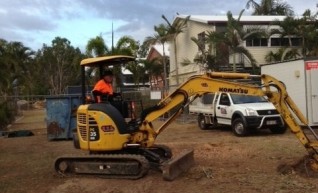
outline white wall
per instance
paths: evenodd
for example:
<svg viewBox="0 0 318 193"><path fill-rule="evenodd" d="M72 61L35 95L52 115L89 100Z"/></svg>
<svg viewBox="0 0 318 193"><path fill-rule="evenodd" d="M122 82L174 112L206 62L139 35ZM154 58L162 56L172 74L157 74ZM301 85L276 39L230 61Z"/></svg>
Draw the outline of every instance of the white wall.
<svg viewBox="0 0 318 193"><path fill-rule="evenodd" d="M187 24L187 27L184 32L179 34L177 37L177 55L178 59L177 60L178 64L179 82L180 84L184 82L190 76L199 73L200 68L199 68L198 64L194 63L193 61L195 57L198 52L198 48L196 44L191 40L191 36L197 38L198 34L205 31L210 31L214 30L213 26L210 26L206 24L193 21L189 20ZM170 50L170 71L169 84L173 86L176 84L176 72L174 44L171 41ZM187 65L180 64L185 60L189 60L191 63Z"/></svg>
<svg viewBox="0 0 318 193"><path fill-rule="evenodd" d="M299 109L300 109L304 116L308 118L307 106L306 93L306 77L304 67L304 60L296 60L294 61L286 62L268 65L265 65L261 66L261 73L270 75L277 79L281 81L286 85L287 91L289 95L296 104Z"/></svg>

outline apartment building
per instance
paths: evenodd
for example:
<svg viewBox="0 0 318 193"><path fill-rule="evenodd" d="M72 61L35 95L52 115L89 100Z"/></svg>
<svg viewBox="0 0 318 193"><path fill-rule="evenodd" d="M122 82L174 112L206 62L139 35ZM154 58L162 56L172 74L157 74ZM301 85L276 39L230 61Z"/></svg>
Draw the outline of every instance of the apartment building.
<svg viewBox="0 0 318 193"><path fill-rule="evenodd" d="M179 34L174 42L170 42L170 65L169 84L172 91L176 86L176 74L179 78L179 83L184 82L190 76L196 74L204 73L204 68L203 64L196 63L194 60L200 53L198 46L191 40L191 36L199 39L204 36L205 32L212 31L220 32L225 30L228 20L227 16L217 16L195 15L191 15L183 32ZM265 55L270 51L276 52L279 48L288 45L288 39L281 38L277 35L271 35L273 36L255 39L249 39L243 42L242 41L242 46L246 47L256 60L256 65L259 66L266 63L265 59ZM269 31L275 28L279 28L279 26L272 25L274 21L283 21L286 16L242 16L240 19L241 24L245 27L253 26L257 26ZM229 66L233 61L234 56L236 63L244 64L244 67L251 67L251 64L249 60L241 54L235 54L235 56L229 54L228 60ZM188 15L177 15L174 21L174 23L185 19ZM296 37L292 39L294 46L299 46L300 42ZM234 20L238 18L238 16L233 16ZM176 41L176 47L174 44Z"/></svg>

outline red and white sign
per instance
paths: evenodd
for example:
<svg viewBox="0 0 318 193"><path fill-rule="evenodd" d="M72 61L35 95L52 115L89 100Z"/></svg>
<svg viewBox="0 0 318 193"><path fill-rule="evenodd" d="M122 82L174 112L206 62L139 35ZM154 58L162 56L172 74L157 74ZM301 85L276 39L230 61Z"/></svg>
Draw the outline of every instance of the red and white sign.
<svg viewBox="0 0 318 193"><path fill-rule="evenodd" d="M313 70L318 70L318 61L307 61L309 62L305 62L306 68L306 70L310 70L315 69Z"/></svg>

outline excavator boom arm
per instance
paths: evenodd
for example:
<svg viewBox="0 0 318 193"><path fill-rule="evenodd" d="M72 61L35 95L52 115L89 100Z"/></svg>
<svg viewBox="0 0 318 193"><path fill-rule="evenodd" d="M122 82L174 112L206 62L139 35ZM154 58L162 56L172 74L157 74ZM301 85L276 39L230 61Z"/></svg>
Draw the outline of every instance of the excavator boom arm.
<svg viewBox="0 0 318 193"><path fill-rule="evenodd" d="M160 134L183 110L188 104L194 100L188 100L192 97L199 97L206 93L225 92L245 95L266 96L273 104L281 115L285 122L307 150L315 162L311 165L318 170L318 153L316 148L318 147L317 138L316 134L316 141L310 141L297 121L295 117L304 125L308 125L307 119L303 115L297 106L288 94L284 84L275 78L268 75L251 75L247 73L217 73L213 72L202 75L196 75L191 77L177 89L164 99L151 111L146 114L143 119L143 124L141 124L147 128L140 130L146 130L150 131L151 141L148 141L148 145L152 145L156 136ZM156 129L151 126L147 127L151 122L175 108L177 108L176 112L161 126ZM257 77L261 79L261 85L254 85L235 81L231 81L228 79L235 79L237 80L254 78Z"/></svg>

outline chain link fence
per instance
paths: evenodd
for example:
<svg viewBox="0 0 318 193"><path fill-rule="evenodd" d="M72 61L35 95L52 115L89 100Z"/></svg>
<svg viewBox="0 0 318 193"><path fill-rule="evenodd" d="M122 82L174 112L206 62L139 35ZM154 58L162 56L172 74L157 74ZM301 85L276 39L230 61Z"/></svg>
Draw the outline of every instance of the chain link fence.
<svg viewBox="0 0 318 193"><path fill-rule="evenodd" d="M46 99L54 97L77 96L81 96L78 94L65 94L63 95L59 95L55 96L51 95L36 95L14 96L0 97L0 131L6 130L7 125L14 121L16 117L23 116L23 111L26 111L34 109L41 109L46 108ZM163 91L160 90L140 89L141 90L125 91L122 92L122 98L127 101L135 101L136 113L137 116L140 116L142 110L151 107L155 105L160 101L163 96ZM189 115L185 108L185 113L182 114L179 119L180 120L185 122L189 120Z"/></svg>

